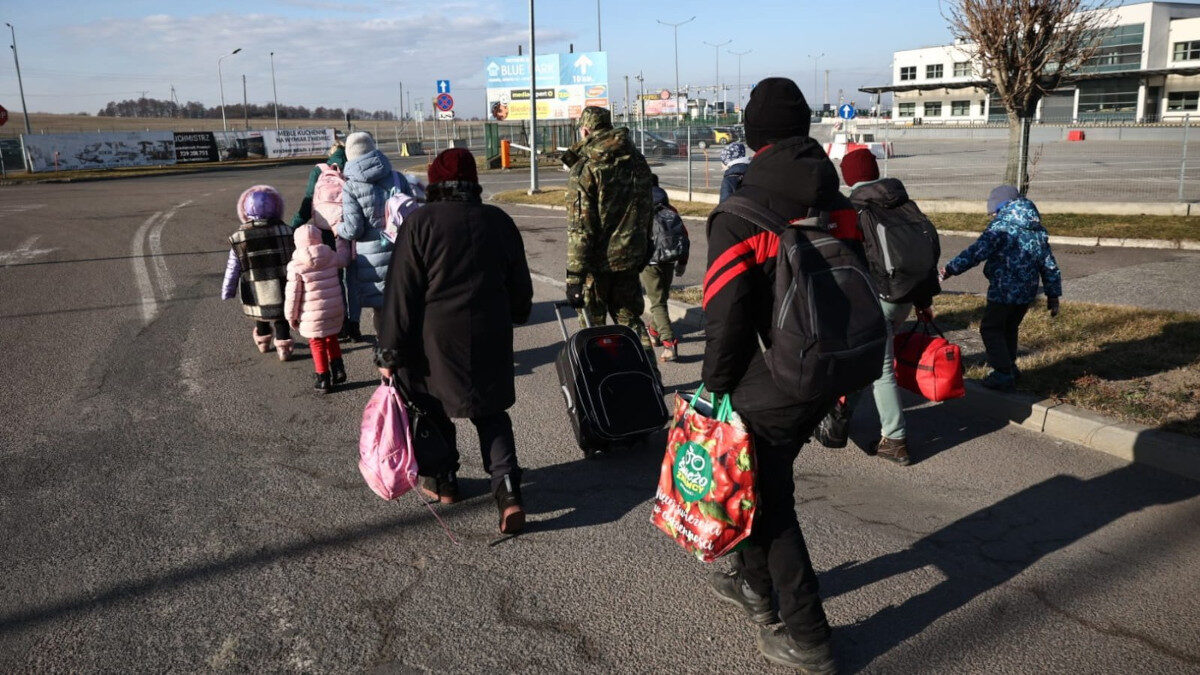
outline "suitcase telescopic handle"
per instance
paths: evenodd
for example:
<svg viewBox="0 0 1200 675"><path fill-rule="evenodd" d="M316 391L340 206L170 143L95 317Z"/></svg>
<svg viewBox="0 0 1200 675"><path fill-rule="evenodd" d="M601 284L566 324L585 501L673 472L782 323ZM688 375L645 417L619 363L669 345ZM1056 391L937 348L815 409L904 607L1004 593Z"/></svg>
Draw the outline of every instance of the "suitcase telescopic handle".
<svg viewBox="0 0 1200 675"><path fill-rule="evenodd" d="M553 302L555 312L563 337L564 341L569 340L569 335L561 310L565 307L570 307L569 303L561 301ZM585 326L589 328L592 327L591 321L588 312L576 310L576 312L581 318Z"/></svg>

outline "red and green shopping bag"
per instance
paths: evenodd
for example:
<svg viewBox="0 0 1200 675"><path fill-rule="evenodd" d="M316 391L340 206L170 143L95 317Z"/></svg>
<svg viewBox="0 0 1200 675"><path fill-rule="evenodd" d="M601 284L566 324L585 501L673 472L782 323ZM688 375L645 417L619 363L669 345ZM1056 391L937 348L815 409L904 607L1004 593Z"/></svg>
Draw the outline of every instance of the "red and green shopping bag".
<svg viewBox="0 0 1200 675"><path fill-rule="evenodd" d="M711 562L735 549L750 533L756 508L754 453L749 432L732 408L728 394L713 403L702 398L703 385L689 400L676 393L674 416L670 429L652 514L652 522L703 562Z"/></svg>

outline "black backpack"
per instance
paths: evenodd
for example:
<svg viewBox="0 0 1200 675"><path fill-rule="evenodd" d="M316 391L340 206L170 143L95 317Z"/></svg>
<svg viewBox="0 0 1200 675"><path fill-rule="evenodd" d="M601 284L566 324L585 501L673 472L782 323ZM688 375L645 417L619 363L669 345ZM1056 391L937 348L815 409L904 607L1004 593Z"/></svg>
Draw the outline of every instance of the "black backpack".
<svg viewBox="0 0 1200 675"><path fill-rule="evenodd" d="M690 242L682 218L673 209L661 204L656 204L653 223L653 251L650 262L652 264L669 263L684 259L690 251Z"/></svg>
<svg viewBox="0 0 1200 675"><path fill-rule="evenodd" d="M829 213L817 212L795 225L769 209L736 193L718 206L713 213L728 212L780 237L776 262L771 344L764 357L778 387L792 398L807 402L825 402L860 390L880 377L888 333L878 294L866 265L854 246L828 234Z"/></svg>
<svg viewBox="0 0 1200 675"><path fill-rule="evenodd" d="M909 200L893 208L886 208L877 204L854 204L858 209L858 222L864 238L864 248L873 279L882 298L890 302L900 302L935 274L941 253L938 234L934 226L913 201Z"/></svg>

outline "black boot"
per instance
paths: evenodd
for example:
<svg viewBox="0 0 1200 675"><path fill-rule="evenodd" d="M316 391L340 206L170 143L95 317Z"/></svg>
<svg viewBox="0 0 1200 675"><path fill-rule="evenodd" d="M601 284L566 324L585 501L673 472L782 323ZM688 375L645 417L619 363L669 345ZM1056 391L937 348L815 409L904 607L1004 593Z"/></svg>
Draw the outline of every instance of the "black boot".
<svg viewBox="0 0 1200 675"><path fill-rule="evenodd" d="M316 373L315 382L313 389L316 392L320 394L328 394L332 390L331 379L329 373Z"/></svg>
<svg viewBox="0 0 1200 675"><path fill-rule="evenodd" d="M347 376L343 360L341 357L330 360L330 372L332 384L337 385L344 384L347 380Z"/></svg>
<svg viewBox="0 0 1200 675"><path fill-rule="evenodd" d="M362 336L359 325L359 322L346 320L343 324L342 330L339 334L339 341L344 342L357 342L362 340Z"/></svg>
<svg viewBox="0 0 1200 675"><path fill-rule="evenodd" d="M782 626L775 629L765 627L760 629L757 642L760 653L770 662L795 669L811 675L831 675L837 672L832 650L828 638L813 645L802 645L794 639L787 628Z"/></svg>
<svg viewBox="0 0 1200 675"><path fill-rule="evenodd" d="M519 479L515 479L511 474L507 474L495 491L495 495L499 516L499 529L502 534L514 534L519 532L524 528L525 520L525 514L522 503Z"/></svg>
<svg viewBox="0 0 1200 675"><path fill-rule="evenodd" d="M814 438L827 448L843 448L847 446L848 440L849 408L844 401L839 399L830 412L823 418L814 432Z"/></svg>
<svg viewBox="0 0 1200 675"><path fill-rule="evenodd" d="M435 476L421 476L418 483L420 491L428 498L444 504L454 503L458 501L458 485L455 471Z"/></svg>
<svg viewBox="0 0 1200 675"><path fill-rule="evenodd" d="M723 601L741 609L746 613L751 622L761 625L768 625L779 622L778 614L772 607L770 596L760 596L753 591L737 571L729 572L712 572L709 577L709 583L715 595Z"/></svg>

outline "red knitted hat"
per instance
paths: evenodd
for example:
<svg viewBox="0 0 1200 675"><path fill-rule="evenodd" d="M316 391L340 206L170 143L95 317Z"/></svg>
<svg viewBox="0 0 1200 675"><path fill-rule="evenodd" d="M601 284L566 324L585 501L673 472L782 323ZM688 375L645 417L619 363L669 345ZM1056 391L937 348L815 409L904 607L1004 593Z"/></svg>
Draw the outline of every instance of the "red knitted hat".
<svg viewBox="0 0 1200 675"><path fill-rule="evenodd" d="M461 181L478 183L478 176L476 162L470 151L464 148L453 148L440 152L428 168L428 180L430 185L442 182L453 181Z"/></svg>
<svg viewBox="0 0 1200 675"><path fill-rule="evenodd" d="M879 168L875 157L868 149L860 148L845 155L841 162L841 169L844 181L848 187L852 187L858 183L877 180L880 176Z"/></svg>

